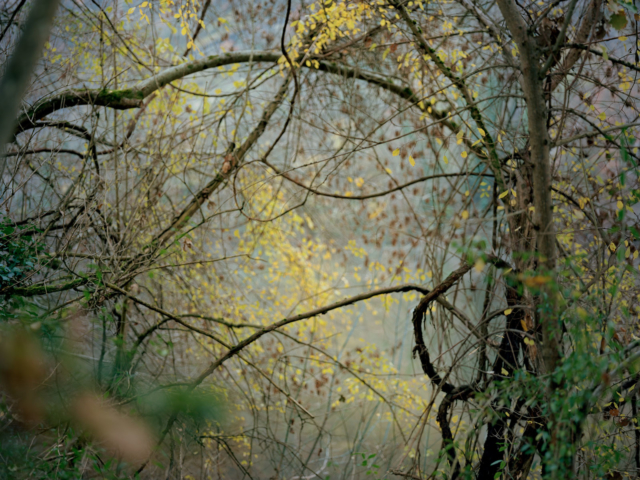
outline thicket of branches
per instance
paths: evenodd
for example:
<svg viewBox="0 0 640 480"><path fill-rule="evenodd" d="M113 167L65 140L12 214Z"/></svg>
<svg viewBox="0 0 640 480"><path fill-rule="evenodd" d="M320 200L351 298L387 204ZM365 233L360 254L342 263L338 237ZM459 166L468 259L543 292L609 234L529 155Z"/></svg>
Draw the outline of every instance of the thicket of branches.
<svg viewBox="0 0 640 480"><path fill-rule="evenodd" d="M635 478L640 476L640 434L637 405L640 358L638 140L638 13L634 4L616 0L492 1L321 0L314 2L61 0L43 54L22 93L5 94L13 69L39 41L26 18L42 10L42 2L15 0L0 7L3 105L22 103L19 112L0 121L8 139L0 168L0 395L0 476L8 478L403 478L416 479Z"/></svg>

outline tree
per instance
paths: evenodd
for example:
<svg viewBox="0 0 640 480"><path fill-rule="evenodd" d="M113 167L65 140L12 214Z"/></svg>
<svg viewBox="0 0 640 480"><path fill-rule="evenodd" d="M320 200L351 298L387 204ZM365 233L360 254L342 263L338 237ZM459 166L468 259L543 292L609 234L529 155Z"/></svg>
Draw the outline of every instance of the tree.
<svg viewBox="0 0 640 480"><path fill-rule="evenodd" d="M598 0L520 3L511 0L434 2L390 0L287 2L180 3L169 0L131 4L115 0L84 5L65 1L7 150L1 201L5 210L0 291L7 329L35 331L43 361L78 354L88 361L83 382L64 384L69 397L55 413L32 415L33 421L58 426L56 439L11 430L11 442L21 436L41 446L29 459L30 472L58 468L81 476L90 459L100 472L118 475L122 467L103 462L99 445L110 446L111 432L87 418L121 419L123 407L147 419L159 452L129 457L126 471L151 475L217 474L283 478L367 476L417 478L617 478L640 475L640 431L637 426L638 338L638 162L635 132L637 127L638 15L632 3ZM46 374L21 375L20 348L5 358L6 422L28 422L36 404L30 393ZM7 13L7 52L19 31L21 14ZM226 418L201 409L226 398ZM397 317L394 343L379 322ZM421 375L411 375L405 363L412 350ZM14 333L26 352L35 344ZM64 454L51 461L50 445Z"/></svg>

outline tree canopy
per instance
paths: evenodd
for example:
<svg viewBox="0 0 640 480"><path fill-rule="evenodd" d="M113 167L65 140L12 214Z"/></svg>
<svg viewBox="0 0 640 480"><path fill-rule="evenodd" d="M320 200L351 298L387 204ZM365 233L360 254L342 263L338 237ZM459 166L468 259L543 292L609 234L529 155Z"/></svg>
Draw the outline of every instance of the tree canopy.
<svg viewBox="0 0 640 480"><path fill-rule="evenodd" d="M640 432L637 401L640 376L640 178L637 133L640 126L638 13L635 3L618 0L316 0L203 0L12 1L0 6L0 103L4 112L0 130L0 296L0 475L4 478L507 479L640 478Z"/></svg>

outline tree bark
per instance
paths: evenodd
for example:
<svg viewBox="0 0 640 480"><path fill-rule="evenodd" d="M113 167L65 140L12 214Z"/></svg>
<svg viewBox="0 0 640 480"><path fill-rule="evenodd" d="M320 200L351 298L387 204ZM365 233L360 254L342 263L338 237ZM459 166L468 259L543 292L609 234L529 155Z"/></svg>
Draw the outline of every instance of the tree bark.
<svg viewBox="0 0 640 480"><path fill-rule="evenodd" d="M544 92L544 73L541 68L541 61L545 60L533 34L512 0L498 0L498 5L508 28L518 48L521 73L520 83L526 100L529 136L530 160L533 165L533 196L535 212L534 225L536 236L537 275L541 276L541 280L546 280L540 291L536 317L542 334L541 356L543 372L549 374L555 371L560 362L560 341L561 333L557 316L556 293L554 274L556 258L556 239L553 222L553 206L551 196L552 178L550 160L550 140L547 128L547 110ZM555 461L559 461L560 442L558 438L559 431L556 419L552 417L550 452ZM547 394L550 398L558 387L557 383L550 377Z"/></svg>

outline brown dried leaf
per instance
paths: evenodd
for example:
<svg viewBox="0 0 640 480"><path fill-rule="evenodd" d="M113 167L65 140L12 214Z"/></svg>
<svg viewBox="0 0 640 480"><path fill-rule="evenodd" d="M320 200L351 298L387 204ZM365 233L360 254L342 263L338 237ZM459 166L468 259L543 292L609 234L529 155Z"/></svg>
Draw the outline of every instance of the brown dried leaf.
<svg viewBox="0 0 640 480"><path fill-rule="evenodd" d="M73 414L77 422L111 455L133 464L141 463L147 460L152 452L153 444L153 439L147 428L140 420L120 412L113 407L106 405L94 395L86 394L78 398L74 403Z"/></svg>
<svg viewBox="0 0 640 480"><path fill-rule="evenodd" d="M18 331L5 337L0 347L0 382L6 390L12 400L16 402L17 412L21 420L28 424L33 425L41 421L45 412L44 402L40 396L39 390L46 376L45 365L43 354L37 341L25 331Z"/></svg>
<svg viewBox="0 0 640 480"><path fill-rule="evenodd" d="M221 171L222 174L226 174L231 170L233 159L233 154L231 153L225 156Z"/></svg>
<svg viewBox="0 0 640 480"><path fill-rule="evenodd" d="M630 424L630 420L627 418L621 418L616 422L619 427L624 427Z"/></svg>

